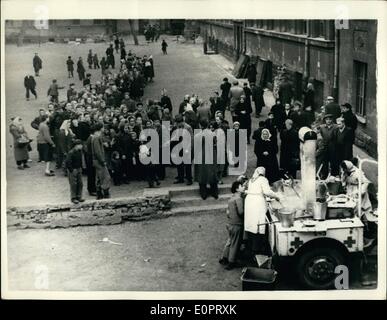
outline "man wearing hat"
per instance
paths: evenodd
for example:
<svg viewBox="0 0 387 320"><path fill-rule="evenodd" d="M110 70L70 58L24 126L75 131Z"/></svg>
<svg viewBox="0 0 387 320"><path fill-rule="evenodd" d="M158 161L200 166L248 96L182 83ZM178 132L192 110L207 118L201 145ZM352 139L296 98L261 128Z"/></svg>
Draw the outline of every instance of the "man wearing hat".
<svg viewBox="0 0 387 320"><path fill-rule="evenodd" d="M335 123L337 118L341 116L341 110L339 105L335 102L333 97L332 96L328 96L326 100L325 110L325 114L329 114L333 117L332 118L333 123Z"/></svg>
<svg viewBox="0 0 387 320"><path fill-rule="evenodd" d="M325 114L324 119L324 123L321 127L321 134L323 141L325 153L322 157L323 158L322 163L323 166L321 170L321 178L324 179L327 177L329 169L330 168L331 175L335 176L339 174L339 166L337 161L336 152L336 132L337 128L333 122L333 116L330 114Z"/></svg>
<svg viewBox="0 0 387 320"><path fill-rule="evenodd" d="M33 59L33 67L35 72L35 76L39 76L39 72L42 68L42 61L40 57L39 58L38 53L35 53L35 55Z"/></svg>
<svg viewBox="0 0 387 320"><path fill-rule="evenodd" d="M75 204L85 201L82 197L83 182L82 181L82 154L83 144L81 140L77 139L73 143L73 147L68 153L65 161L65 165L68 172L68 175L70 187L71 201Z"/></svg>

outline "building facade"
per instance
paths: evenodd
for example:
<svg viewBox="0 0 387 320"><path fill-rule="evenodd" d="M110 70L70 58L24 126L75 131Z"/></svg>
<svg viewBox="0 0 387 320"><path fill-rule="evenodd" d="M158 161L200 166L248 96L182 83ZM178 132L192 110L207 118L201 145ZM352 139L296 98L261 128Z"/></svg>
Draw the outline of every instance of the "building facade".
<svg viewBox="0 0 387 320"><path fill-rule="evenodd" d="M183 34L185 25L185 20L162 19L152 20L148 19L132 20L131 27L127 19L112 20L106 19L67 19L65 20L47 20L49 22L32 20L7 20L5 23L5 39L8 43L12 42L16 43L22 35L23 41L35 43L39 42L55 41L59 42L65 40L85 39L89 38L94 39L101 39L108 40L112 34L127 35L131 34L132 30L138 34L143 34L146 26L150 24L159 26L162 33Z"/></svg>
<svg viewBox="0 0 387 320"><path fill-rule="evenodd" d="M367 150L371 155L377 155L377 129L376 82L377 62L376 53L377 31L377 20L351 20L349 23L349 29L343 29L338 33L339 53L340 57L339 62L339 101L348 101L353 107L353 112L356 112L359 122L359 128L357 131L357 144Z"/></svg>
<svg viewBox="0 0 387 320"><path fill-rule="evenodd" d="M365 148L373 156L377 156L376 105L376 22L370 21L350 21L348 29L336 29L334 20L202 20L200 27L202 36L211 48L235 61L242 55L258 57L258 62L266 64L260 80L267 86L271 85L279 67L285 66L287 72L294 86L296 99L302 99L302 93L308 81L313 81L315 89L316 106L322 106L326 96L332 95L341 103L348 102L353 105L360 124L357 132L356 143Z"/></svg>

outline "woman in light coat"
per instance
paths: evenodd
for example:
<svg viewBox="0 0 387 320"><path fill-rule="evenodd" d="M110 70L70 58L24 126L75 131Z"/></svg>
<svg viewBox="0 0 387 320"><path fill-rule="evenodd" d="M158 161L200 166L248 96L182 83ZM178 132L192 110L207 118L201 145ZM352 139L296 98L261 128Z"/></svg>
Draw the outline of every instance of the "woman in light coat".
<svg viewBox="0 0 387 320"><path fill-rule="evenodd" d="M270 189L269 183L265 175L266 171L264 167L258 167L249 181L247 186L245 202L245 213L244 228L247 233L252 252L253 254L257 254L261 250L263 243L266 226L265 224L266 220L266 215L268 208L265 197L271 197L280 200L279 195Z"/></svg>
<svg viewBox="0 0 387 320"><path fill-rule="evenodd" d="M12 135L14 140L14 145L13 143L15 161L16 161L18 169L22 170L30 167L26 164L29 158L29 154L28 154L30 146L29 144L32 140L29 139L27 134L22 124L20 116L13 118L9 128L9 130Z"/></svg>
<svg viewBox="0 0 387 320"><path fill-rule="evenodd" d="M362 211L359 215L360 217L369 212L372 211L372 205L369 197L368 188L370 182L365 175L364 172L355 166L354 166L352 162L345 159L340 165L342 169L342 173L341 178L342 183L346 188L346 194L357 202L359 194L359 178L361 181L361 186L360 190L361 194L361 211ZM358 210L358 207L355 208L355 214Z"/></svg>

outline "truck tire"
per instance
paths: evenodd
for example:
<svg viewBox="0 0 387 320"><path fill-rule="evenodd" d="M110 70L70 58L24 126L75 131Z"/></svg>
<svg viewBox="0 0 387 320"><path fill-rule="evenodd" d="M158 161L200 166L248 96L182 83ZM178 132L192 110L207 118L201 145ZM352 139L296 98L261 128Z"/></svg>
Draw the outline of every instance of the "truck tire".
<svg viewBox="0 0 387 320"><path fill-rule="evenodd" d="M334 288L335 272L335 268L339 265L343 265L345 261L344 254L339 249L332 247L315 247L303 252L297 259L295 269L298 278L301 284L307 289L322 290Z"/></svg>

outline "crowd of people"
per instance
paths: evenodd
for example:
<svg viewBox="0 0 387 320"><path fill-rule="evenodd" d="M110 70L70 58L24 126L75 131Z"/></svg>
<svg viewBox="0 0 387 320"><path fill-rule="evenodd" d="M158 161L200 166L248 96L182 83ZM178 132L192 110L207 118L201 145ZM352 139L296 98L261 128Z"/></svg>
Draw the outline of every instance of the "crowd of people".
<svg viewBox="0 0 387 320"><path fill-rule="evenodd" d="M99 62L97 54L89 50L87 59L89 69L101 68L102 76L94 81L83 65L82 57L78 58L77 67L81 87L78 91L72 82L67 91L67 101L59 101L59 93L62 88L54 78L47 92L50 102L46 108L42 108L31 124L39 133L37 140L40 161L46 162L45 176L55 175L50 163L55 159L56 169L65 168L64 173L68 174L66 159L75 141L82 142L84 155L81 165L83 171L87 176L89 194L100 198L109 196L110 176L115 185L143 179L147 180L150 188L164 179L166 165L161 163L145 166L140 162L141 155L149 153L141 136L142 129L153 128L160 133L163 128L162 121L169 121L171 125L167 130L172 133L181 129L191 131L200 128L212 133L216 139L217 132L232 129L238 137L239 130L246 130L248 145L253 138L257 167L264 167L268 181L272 184L285 174L295 178L300 167L298 130L305 126L312 128L318 133L317 164L319 174L323 180L329 174L338 176L340 163L353 157L352 151L357 123L357 119L348 103L338 105L332 97L327 97L326 103L318 110L315 105L313 84L309 82L306 87L303 102L295 100L293 91L286 76L278 86L276 103L270 108L267 119L259 121L259 127L252 132L252 116L262 119L261 112L265 107L264 90L257 82L253 74L249 74L248 81L241 85L237 80L230 83L226 77L207 102L195 94L186 94L178 107L178 113L173 115L172 101L164 88L159 98L142 101L146 84L154 80L153 56L140 57L130 51L126 52L124 40L116 37ZM200 184L200 193L204 200L209 194L218 197L217 186L227 174L229 164L227 161L212 168L196 166L193 174L192 162L177 165L176 183L192 184L195 178ZM15 118L12 123L12 133L15 139L15 156L20 136L28 138L24 130L19 119ZM19 170L27 167L28 151L21 156L15 157ZM70 55L66 61L68 77L73 77L74 63ZM30 90L36 97L35 84L26 86L28 100ZM114 51L120 54L120 66L116 69ZM20 143L20 149L32 148L30 144ZM93 141L97 141L103 147L93 146ZM227 121L226 112L230 113L231 123ZM24 82L36 82L30 79L28 74ZM97 171L98 163L106 169ZM170 147L177 143L171 138ZM37 53L33 63L35 69Z"/></svg>

